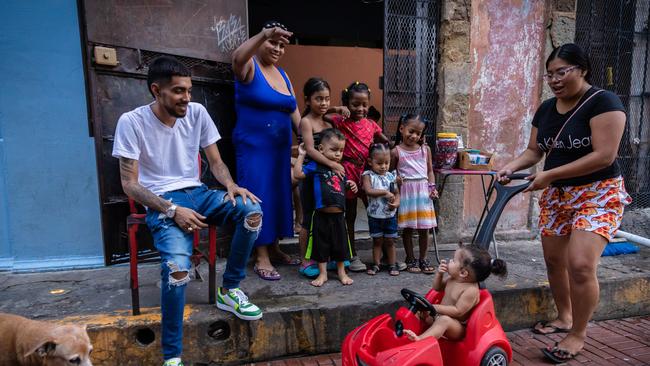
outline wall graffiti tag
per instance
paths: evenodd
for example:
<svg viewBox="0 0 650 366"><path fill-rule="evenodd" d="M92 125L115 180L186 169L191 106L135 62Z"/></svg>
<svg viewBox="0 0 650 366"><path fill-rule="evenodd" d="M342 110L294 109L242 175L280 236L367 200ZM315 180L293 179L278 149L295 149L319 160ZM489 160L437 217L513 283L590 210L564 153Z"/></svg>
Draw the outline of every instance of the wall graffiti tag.
<svg viewBox="0 0 650 366"><path fill-rule="evenodd" d="M241 17L231 14L227 19L223 17L214 17L214 23L211 27L211 30L216 33L217 45L222 52L230 52L234 50L242 43L246 41L248 37L247 32L246 25L242 23Z"/></svg>

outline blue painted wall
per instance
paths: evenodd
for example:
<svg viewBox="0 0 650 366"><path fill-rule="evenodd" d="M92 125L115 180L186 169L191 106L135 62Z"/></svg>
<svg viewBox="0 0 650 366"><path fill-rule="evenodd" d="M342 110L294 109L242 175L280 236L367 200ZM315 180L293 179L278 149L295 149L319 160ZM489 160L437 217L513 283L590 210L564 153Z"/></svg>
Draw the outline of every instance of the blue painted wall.
<svg viewBox="0 0 650 366"><path fill-rule="evenodd" d="M20 0L3 1L3 14L0 26L0 183L0 267L16 270L35 270L103 265L103 252L94 141L89 137L79 28L76 1Z"/></svg>

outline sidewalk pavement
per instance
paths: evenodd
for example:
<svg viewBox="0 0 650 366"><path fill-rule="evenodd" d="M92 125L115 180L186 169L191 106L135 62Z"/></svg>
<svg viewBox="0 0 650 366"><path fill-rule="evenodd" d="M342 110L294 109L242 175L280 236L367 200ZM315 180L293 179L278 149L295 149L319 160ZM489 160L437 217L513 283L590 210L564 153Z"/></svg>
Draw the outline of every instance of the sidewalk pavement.
<svg viewBox="0 0 650 366"><path fill-rule="evenodd" d="M404 273L394 278L384 271L372 277L360 272L351 275L355 282L352 286L342 286L332 271L330 281L321 288L311 286L308 280L298 274L298 266L278 266L283 279L276 282L261 281L249 267L241 287L264 312L264 317L258 321L248 322L242 321L208 303L208 282L193 281L188 285L184 329L184 360L193 365L234 364L302 355L338 352L344 336L357 325L382 313L393 313L405 302L398 292L405 287L424 294L431 286L432 276ZM94 345L93 360L95 365L155 365L160 363L160 264L142 264L140 268L140 297L143 315L131 316L128 265L98 269L26 274L0 273L0 311L63 323L86 323ZM554 316L554 307L548 286L540 242L521 241L499 242L500 257L507 261L510 275L504 282L492 277L486 283L494 298L497 315L506 331L522 329ZM639 254L602 258L598 273L601 286L601 301L595 315L596 320L650 315L650 249L642 248ZM371 257L369 241L358 242L360 257L367 262ZM219 259L217 265L218 283L225 267L225 259ZM440 256L449 258L457 246L451 245ZM207 264L199 269L207 279ZM400 250L397 258L404 258L404 252Z"/></svg>
<svg viewBox="0 0 650 366"><path fill-rule="evenodd" d="M564 364L577 366L634 365L650 365L650 317L637 317L614 320L601 321L590 323L588 330L588 337L585 348L575 359ZM513 359L512 366L545 366L550 364L542 357L540 349L561 339L563 335L557 334L546 336L534 334L528 329L524 329L507 333L513 349ZM250 364L247 366L328 366L341 365L341 353L334 353L307 357L282 359L266 362L259 362Z"/></svg>

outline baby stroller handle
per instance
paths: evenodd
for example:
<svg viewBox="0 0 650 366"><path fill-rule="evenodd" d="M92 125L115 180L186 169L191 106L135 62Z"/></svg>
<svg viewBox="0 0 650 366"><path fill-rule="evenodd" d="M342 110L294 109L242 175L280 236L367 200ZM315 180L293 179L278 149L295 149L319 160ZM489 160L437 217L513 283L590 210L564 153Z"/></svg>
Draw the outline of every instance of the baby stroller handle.
<svg viewBox="0 0 650 366"><path fill-rule="evenodd" d="M527 173L525 172L523 173L515 173L508 175L507 176L508 179L513 180L525 180L525 178L531 175L531 173Z"/></svg>
<svg viewBox="0 0 650 366"><path fill-rule="evenodd" d="M484 249L488 250L493 237L494 232L499 219L506 205L510 199L528 187L531 182L527 181L521 184L510 186L505 185L495 180L488 192L488 202L495 190L496 196L494 201L489 208L487 202L484 208L479 224L480 228L473 239L472 243ZM516 173L506 176L511 180L523 180L531 174L529 173Z"/></svg>

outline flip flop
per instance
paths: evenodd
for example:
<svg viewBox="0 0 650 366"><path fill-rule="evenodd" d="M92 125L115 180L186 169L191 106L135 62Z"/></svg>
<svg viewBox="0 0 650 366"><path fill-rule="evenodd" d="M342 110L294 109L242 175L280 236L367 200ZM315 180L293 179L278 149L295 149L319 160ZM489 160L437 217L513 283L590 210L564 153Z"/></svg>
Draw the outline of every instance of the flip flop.
<svg viewBox="0 0 650 366"><path fill-rule="evenodd" d="M328 271L332 271L337 269L337 262L335 261L329 261L327 265L327 269ZM348 260L344 261L344 267L347 268L350 266L350 261L346 261Z"/></svg>
<svg viewBox="0 0 650 366"><path fill-rule="evenodd" d="M552 362L556 364L560 364L565 363L575 358L579 352L574 353L558 348L558 342L556 342L552 348L550 347L542 348L541 350L545 357Z"/></svg>
<svg viewBox="0 0 650 366"><path fill-rule="evenodd" d="M399 268L397 264L393 264L395 265L390 265L388 270L390 275L393 276L399 276L400 273Z"/></svg>
<svg viewBox="0 0 650 366"><path fill-rule="evenodd" d="M550 321L539 321L533 326L532 331L533 333L543 335L547 335L557 333L569 333L571 329L567 328L563 328L550 324ZM541 330L546 328L550 328L552 330L545 332Z"/></svg>
<svg viewBox="0 0 650 366"><path fill-rule="evenodd" d="M314 278L318 276L320 272L317 263L313 261L309 261L307 265L303 266L301 265L299 269L299 273L309 278Z"/></svg>
<svg viewBox="0 0 650 366"><path fill-rule="evenodd" d="M375 264L372 264L367 270L367 274L373 276L380 272L380 268L379 265Z"/></svg>
<svg viewBox="0 0 650 366"><path fill-rule="evenodd" d="M261 279L269 281L274 281L279 280L281 279L281 275L280 275L275 268L271 270L258 268L256 264L253 269L254 269L254 273L256 273Z"/></svg>

